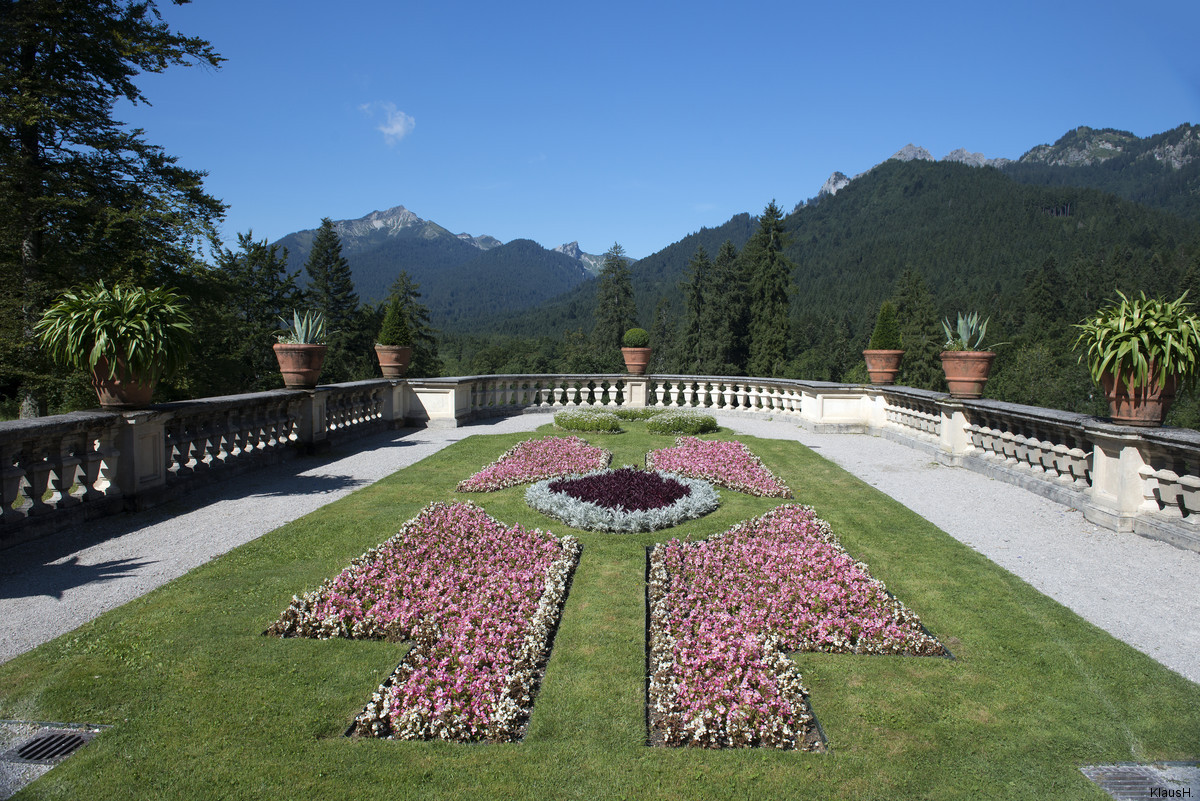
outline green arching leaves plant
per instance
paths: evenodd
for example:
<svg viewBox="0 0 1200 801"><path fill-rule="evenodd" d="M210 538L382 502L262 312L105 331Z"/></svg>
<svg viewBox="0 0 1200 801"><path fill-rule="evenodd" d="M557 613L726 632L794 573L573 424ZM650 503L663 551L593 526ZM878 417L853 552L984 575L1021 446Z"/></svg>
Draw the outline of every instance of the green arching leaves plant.
<svg viewBox="0 0 1200 801"><path fill-rule="evenodd" d="M103 360L107 360L108 378L115 378L122 364L134 375L148 377L170 376L181 368L190 354L193 343L192 320L184 308L182 297L170 289L119 285L109 288L102 281L63 294L43 315L34 328L40 343L56 363L91 371Z"/></svg>
<svg viewBox="0 0 1200 801"><path fill-rule="evenodd" d="M283 344L324 344L327 335L325 319L322 313L318 311L306 311L301 314L298 310L293 310L293 319L290 323L284 318L279 318L284 327L276 335L279 342Z"/></svg>
<svg viewBox="0 0 1200 801"><path fill-rule="evenodd" d="M982 344L990 318L980 321L977 311L965 316L960 311L958 315L956 328L952 330L947 317L942 323L946 338L945 351L978 351L982 349Z"/></svg>
<svg viewBox="0 0 1200 801"><path fill-rule="evenodd" d="M1098 384L1106 373L1122 378L1131 388L1147 385L1153 373L1162 388L1170 376L1175 376L1189 388L1194 386L1200 352L1200 320L1186 302L1187 291L1174 301L1147 297L1142 291L1137 298L1130 298L1118 291L1119 301L1115 300L1074 326L1080 333L1075 342L1075 349L1086 348L1079 361L1086 358L1092 379Z"/></svg>

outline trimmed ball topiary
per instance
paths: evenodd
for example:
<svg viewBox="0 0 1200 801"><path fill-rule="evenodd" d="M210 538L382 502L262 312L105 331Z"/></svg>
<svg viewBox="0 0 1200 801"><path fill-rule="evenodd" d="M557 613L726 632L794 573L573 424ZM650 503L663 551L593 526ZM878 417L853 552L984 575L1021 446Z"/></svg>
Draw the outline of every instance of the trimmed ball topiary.
<svg viewBox="0 0 1200 801"><path fill-rule="evenodd" d="M648 332L641 328L631 328L623 335L623 346L629 348L643 348L649 346L650 340Z"/></svg>

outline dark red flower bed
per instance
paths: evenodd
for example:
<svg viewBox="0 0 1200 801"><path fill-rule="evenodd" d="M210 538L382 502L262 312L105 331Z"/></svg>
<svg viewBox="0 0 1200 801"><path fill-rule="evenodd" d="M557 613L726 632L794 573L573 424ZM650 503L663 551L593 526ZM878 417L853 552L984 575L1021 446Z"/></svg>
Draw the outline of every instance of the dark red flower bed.
<svg viewBox="0 0 1200 801"><path fill-rule="evenodd" d="M679 482L656 473L625 467L607 473L577 478L565 478L550 482L549 489L553 492L560 492L577 499L610 509L622 508L629 511L642 511L656 509L668 506L691 493L690 488Z"/></svg>

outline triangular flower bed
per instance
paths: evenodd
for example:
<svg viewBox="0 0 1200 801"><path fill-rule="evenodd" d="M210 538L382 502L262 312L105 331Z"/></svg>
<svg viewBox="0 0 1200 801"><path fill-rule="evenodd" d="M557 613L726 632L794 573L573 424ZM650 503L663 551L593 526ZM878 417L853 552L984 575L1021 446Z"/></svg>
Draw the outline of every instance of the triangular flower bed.
<svg viewBox="0 0 1200 801"><path fill-rule="evenodd" d="M522 484L560 476L581 474L607 467L611 461L611 452L595 446L576 436L564 437L549 437L522 441L505 452L494 462L457 485L456 492L490 492Z"/></svg>
<svg viewBox="0 0 1200 801"><path fill-rule="evenodd" d="M701 440L692 436L684 436L677 439L674 447L652 451L646 455L646 466L650 468L706 480L737 491L758 496L788 498L792 497L791 491L781 479L773 474L745 444L739 441Z"/></svg>

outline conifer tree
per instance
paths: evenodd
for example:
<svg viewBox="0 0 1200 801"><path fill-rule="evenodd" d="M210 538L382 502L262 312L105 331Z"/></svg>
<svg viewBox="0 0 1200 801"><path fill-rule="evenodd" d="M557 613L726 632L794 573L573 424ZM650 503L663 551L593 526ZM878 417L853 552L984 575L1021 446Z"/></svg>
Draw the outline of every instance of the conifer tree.
<svg viewBox="0 0 1200 801"><path fill-rule="evenodd" d="M637 310L635 305L628 261L620 244L615 243L605 254L603 264L598 280L595 322L592 339L599 361L613 372L620 371L623 365L620 351L623 335L629 328L637 326Z"/></svg>
<svg viewBox="0 0 1200 801"><path fill-rule="evenodd" d="M336 383L366 376L358 375L364 359L363 355L369 347L361 324L365 322L359 314L359 299L356 293L348 260L342 255L340 239L331 219L326 216L316 232L305 268L309 278L309 285L306 293L310 306L323 314L326 322L328 350L322 374L323 383Z"/></svg>
<svg viewBox="0 0 1200 801"><path fill-rule="evenodd" d="M675 313L667 296L661 296L656 306L650 335L652 348L649 372L654 373L674 374L679 372L678 355L678 325Z"/></svg>
<svg viewBox="0 0 1200 801"><path fill-rule="evenodd" d="M943 334L931 294L921 273L911 268L906 268L898 280L892 299L901 328L902 347L905 353L897 381L900 385L929 390L944 390L945 382L939 356L943 348Z"/></svg>
<svg viewBox="0 0 1200 801"><path fill-rule="evenodd" d="M786 369L789 322L789 295L792 265L782 253L787 244L782 212L773 199L764 210L758 229L742 253L749 289L749 359L747 367L750 375L768 377L781 376Z"/></svg>
<svg viewBox="0 0 1200 801"><path fill-rule="evenodd" d="M703 351L702 373L713 375L732 375L745 374L744 343L747 335L748 315L744 277L739 267L739 253L731 241L727 239L721 246L713 263L707 292L703 296L710 343Z"/></svg>
<svg viewBox="0 0 1200 801"><path fill-rule="evenodd" d="M127 278L152 287L175 282L180 271L195 265L197 248L215 242L215 224L225 207L203 190L203 173L179 167L176 159L112 117L115 104L148 102L133 80L142 73L160 73L172 66L205 65L217 68L223 60L206 40L176 34L162 20L154 0L9 0L0 9L0 209L0 373L0 385L17 385L22 416L35 416L62 377L40 358L31 329L53 294L84 281Z"/></svg>
<svg viewBox="0 0 1200 801"><path fill-rule="evenodd" d="M684 297L684 320L679 346L680 369L685 373L702 375L708 362L712 361L710 350L713 344L707 334L712 325L706 300L713 295L709 285L713 266L703 246L698 246L687 266L685 274L686 279L682 286Z"/></svg>
<svg viewBox="0 0 1200 801"><path fill-rule="evenodd" d="M419 285L414 282L406 271L402 270L391 286L387 303L390 304L398 302L405 318L406 325L411 336L413 352L406 376L414 378L438 377L442 374L443 364L438 352L437 331L431 327L428 307L420 302L421 295Z"/></svg>

